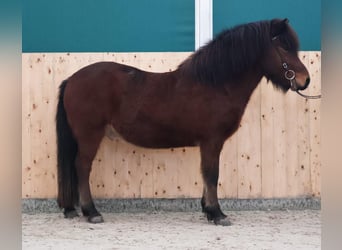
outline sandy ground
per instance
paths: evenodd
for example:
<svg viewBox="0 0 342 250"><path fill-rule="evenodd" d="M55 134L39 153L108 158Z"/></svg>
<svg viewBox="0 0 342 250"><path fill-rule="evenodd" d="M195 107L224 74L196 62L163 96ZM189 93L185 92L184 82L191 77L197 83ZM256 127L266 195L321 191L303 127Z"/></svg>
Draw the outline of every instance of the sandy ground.
<svg viewBox="0 0 342 250"><path fill-rule="evenodd" d="M216 226L207 222L202 213L198 212L165 212L143 213L103 213L105 223L99 224L89 224L83 216L70 220L64 219L62 214L58 213L27 215L29 214L22 214L22 249L128 249L251 249L255 250L262 249L282 250L289 249L303 249L307 250L320 249L321 235L320 210L305 210L301 211L226 211L233 225L228 227Z"/></svg>

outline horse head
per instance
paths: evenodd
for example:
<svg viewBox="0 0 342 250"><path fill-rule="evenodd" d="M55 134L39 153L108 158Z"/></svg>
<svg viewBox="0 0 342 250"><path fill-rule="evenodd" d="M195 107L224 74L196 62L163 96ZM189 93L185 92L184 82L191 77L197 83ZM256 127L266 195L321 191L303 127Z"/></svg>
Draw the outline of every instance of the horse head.
<svg viewBox="0 0 342 250"><path fill-rule="evenodd" d="M270 25L270 45L265 52L262 62L262 70L267 79L271 80L276 87L279 88L285 92L290 89L294 91L303 90L307 88L310 82L309 72L299 58L298 55L299 44L297 36L294 30L290 27L288 19L272 19Z"/></svg>

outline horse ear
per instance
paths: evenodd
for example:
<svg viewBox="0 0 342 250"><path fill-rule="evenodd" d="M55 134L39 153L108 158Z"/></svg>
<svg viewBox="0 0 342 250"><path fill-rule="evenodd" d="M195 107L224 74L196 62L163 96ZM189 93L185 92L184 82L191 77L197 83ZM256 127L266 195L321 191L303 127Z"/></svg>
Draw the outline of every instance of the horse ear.
<svg viewBox="0 0 342 250"><path fill-rule="evenodd" d="M285 19L273 19L271 22L271 37L273 38L278 36L284 32L286 32L285 31L287 27L287 23L288 25L289 21L286 17Z"/></svg>

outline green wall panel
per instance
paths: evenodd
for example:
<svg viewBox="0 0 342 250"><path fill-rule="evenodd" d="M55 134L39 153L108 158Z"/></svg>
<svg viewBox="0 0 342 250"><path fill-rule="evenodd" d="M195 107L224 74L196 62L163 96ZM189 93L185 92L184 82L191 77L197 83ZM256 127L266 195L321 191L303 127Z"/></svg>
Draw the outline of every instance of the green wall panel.
<svg viewBox="0 0 342 250"><path fill-rule="evenodd" d="M193 0L85 0L60 0L56 1L46 0L24 0L23 4L22 31L22 42L23 52L125 52L164 51L190 51L194 49L195 8Z"/></svg>
<svg viewBox="0 0 342 250"><path fill-rule="evenodd" d="M24 0L22 15L22 44L23 52L138 52L153 51L157 52L168 51L193 51L195 42L195 0L189 0L64 0L54 1L48 0ZM321 50L321 4L320 0L213 0L213 25L214 35L222 30L238 24L259 20L288 17L299 36L301 44L301 50Z"/></svg>

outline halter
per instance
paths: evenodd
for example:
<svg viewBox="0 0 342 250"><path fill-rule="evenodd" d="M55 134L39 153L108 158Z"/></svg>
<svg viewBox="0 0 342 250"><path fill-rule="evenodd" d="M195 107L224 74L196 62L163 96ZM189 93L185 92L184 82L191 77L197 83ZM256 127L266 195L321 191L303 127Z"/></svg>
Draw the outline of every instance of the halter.
<svg viewBox="0 0 342 250"><path fill-rule="evenodd" d="M310 99L317 99L321 98L321 95L311 96L310 96L300 93L298 89L297 88L297 84L295 79L296 75L294 70L289 69L288 64L285 62L284 61L280 53L278 48L275 45L275 47L280 58L282 62L282 66L285 72L284 73L284 77L289 81L290 81L291 90L296 92L299 95L305 98ZM277 36L276 36L272 38L272 41L276 40L279 37Z"/></svg>
<svg viewBox="0 0 342 250"><path fill-rule="evenodd" d="M291 86L291 90L296 91L296 87L297 87L295 79L296 74L294 73L296 72L290 69L288 69L288 65L285 61L284 63L283 61L282 66L285 71L284 75L286 79L290 81Z"/></svg>

